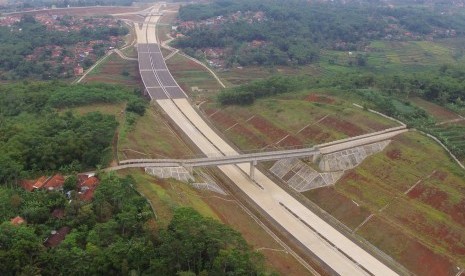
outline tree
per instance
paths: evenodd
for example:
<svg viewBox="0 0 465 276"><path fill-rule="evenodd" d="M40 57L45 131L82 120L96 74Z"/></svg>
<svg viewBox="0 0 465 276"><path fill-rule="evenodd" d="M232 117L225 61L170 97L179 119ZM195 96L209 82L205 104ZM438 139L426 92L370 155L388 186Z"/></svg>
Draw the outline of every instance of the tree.
<svg viewBox="0 0 465 276"><path fill-rule="evenodd" d="M12 273L17 274L21 274L21 272L31 271L37 271L38 262L38 258L45 250L38 236L34 233L34 229L24 225L16 226L13 225L9 222L3 222L0 226L0 274L5 275L9 275Z"/></svg>
<svg viewBox="0 0 465 276"><path fill-rule="evenodd" d="M146 106L146 102L141 99L133 99L128 102L126 109L126 111L131 112L133 112L141 116L142 116L145 114Z"/></svg>
<svg viewBox="0 0 465 276"><path fill-rule="evenodd" d="M64 183L63 188L65 192L71 191L75 191L77 188L78 180L76 175L71 175L66 179Z"/></svg>

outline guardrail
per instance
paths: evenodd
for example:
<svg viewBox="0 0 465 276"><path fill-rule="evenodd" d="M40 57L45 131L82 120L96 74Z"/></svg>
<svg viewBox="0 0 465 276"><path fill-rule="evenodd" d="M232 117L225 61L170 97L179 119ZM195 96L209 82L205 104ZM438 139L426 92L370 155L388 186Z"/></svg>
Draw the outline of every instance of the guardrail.
<svg viewBox="0 0 465 276"><path fill-rule="evenodd" d="M320 153L318 148L312 147L313 148L298 149L294 150L276 151L258 153L227 155L217 155L200 158L190 159L135 159L123 160L119 162L120 166L138 164L152 164L152 166L166 167L179 166L193 167L206 166L213 166L246 163L256 161L268 161L286 158L301 157L312 156Z"/></svg>

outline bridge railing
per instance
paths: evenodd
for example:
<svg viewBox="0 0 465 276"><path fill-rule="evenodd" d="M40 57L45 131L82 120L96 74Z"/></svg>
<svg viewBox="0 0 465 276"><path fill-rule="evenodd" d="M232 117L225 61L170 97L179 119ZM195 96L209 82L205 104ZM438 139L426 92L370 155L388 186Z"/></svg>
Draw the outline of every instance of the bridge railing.
<svg viewBox="0 0 465 276"><path fill-rule="evenodd" d="M184 163L188 164L215 161L215 160L220 161L236 159L240 160L243 159L247 160L250 159L267 159L265 158L279 155L296 154L307 152L310 154L314 154L317 149L316 147L302 148L304 147L282 147L278 150L270 151L249 151L245 153L240 154L236 152L229 153L217 153L202 155L189 155L190 158L170 159L153 159L149 158L121 160L119 163L121 165L139 163L177 163L181 164Z"/></svg>

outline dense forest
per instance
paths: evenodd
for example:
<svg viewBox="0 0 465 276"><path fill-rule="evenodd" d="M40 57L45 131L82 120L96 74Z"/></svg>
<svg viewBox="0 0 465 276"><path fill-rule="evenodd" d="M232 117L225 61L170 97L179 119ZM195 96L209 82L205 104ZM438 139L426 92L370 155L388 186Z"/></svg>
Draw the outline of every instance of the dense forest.
<svg viewBox="0 0 465 276"><path fill-rule="evenodd" d="M101 181L94 194L93 202L82 202L76 196L76 191L71 188L71 201L62 192L39 191L29 192L19 189L0 187L0 233L0 275L202 275L263 275L263 260L260 254L252 252L240 234L214 220L205 218L191 208L179 208L175 210L172 220L166 228L161 228L146 201L133 190L134 181L131 177L121 178L111 175L99 175ZM43 242L50 236L51 230L65 229L69 232L61 243L52 245ZM19 215L26 219L27 223L14 225L8 220ZM64 216L60 218L51 215L52 210L64 210Z"/></svg>
<svg viewBox="0 0 465 276"><path fill-rule="evenodd" d="M427 36L438 38L450 35L463 36L465 28L465 15L460 13L450 14L424 8L403 6L396 8L383 6L378 3L351 4L342 4L337 2L323 3L311 3L299 0L287 1L285 6L278 0L259 0L247 1L217 0L210 4L200 4L183 6L179 12L179 17L182 22L191 21L197 22L194 28L180 28L181 32L186 36L175 41L176 46L182 48L188 53L194 55L197 50L211 47L227 49L226 64L230 66L234 64L245 65L301 65L315 62L319 59L320 49L346 50L350 51L363 49L371 41L377 39L403 39L407 33L409 39L423 39ZM254 41L260 41L259 46L249 45Z"/></svg>
<svg viewBox="0 0 465 276"><path fill-rule="evenodd" d="M9 73L9 77L13 79L20 79L32 76L43 79L56 79L63 75L63 66L53 66L50 62L51 56L51 52L45 52L38 61L29 61L24 57L33 53L36 48L49 45L64 46L74 45L78 42L86 42L92 40L106 40L111 36L118 36L127 34L129 30L125 27L112 27L84 28L79 31L65 32L48 30L45 26L36 21L32 15L24 15L21 20L10 27L4 26L0 27L0 70ZM103 55L105 51L97 51L97 55Z"/></svg>
<svg viewBox="0 0 465 276"><path fill-rule="evenodd" d="M13 84L0 86L0 165L0 182L7 182L16 180L20 177L32 175L37 172L52 171L79 171L83 169L94 168L103 161L102 157L109 148L117 126L115 117L96 112L78 116L70 112L60 113L60 109L88 104L97 103L129 102L127 111L142 114L145 110L145 104L143 100L130 91L121 87L102 84L80 85L72 85L56 82L48 83Z"/></svg>

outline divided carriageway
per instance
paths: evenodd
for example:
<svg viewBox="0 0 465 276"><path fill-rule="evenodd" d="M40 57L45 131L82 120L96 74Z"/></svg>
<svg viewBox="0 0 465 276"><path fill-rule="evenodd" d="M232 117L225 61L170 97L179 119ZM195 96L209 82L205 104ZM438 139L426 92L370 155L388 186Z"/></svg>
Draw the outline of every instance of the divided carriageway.
<svg viewBox="0 0 465 276"><path fill-rule="evenodd" d="M397 275L397 273L334 228L308 209L257 169L253 181L250 176L250 163L242 163L234 165L219 165L218 169L224 173L231 181L274 221L298 241L305 248L311 252L336 274L345 275ZM204 155L225 156L236 156L240 154L214 132L192 106L183 90L179 87L167 68L153 32L155 31L152 23L157 21L159 17L148 16L145 21L142 30L137 30L138 40L139 62L141 77L152 100L156 101L171 119L199 149Z"/></svg>

